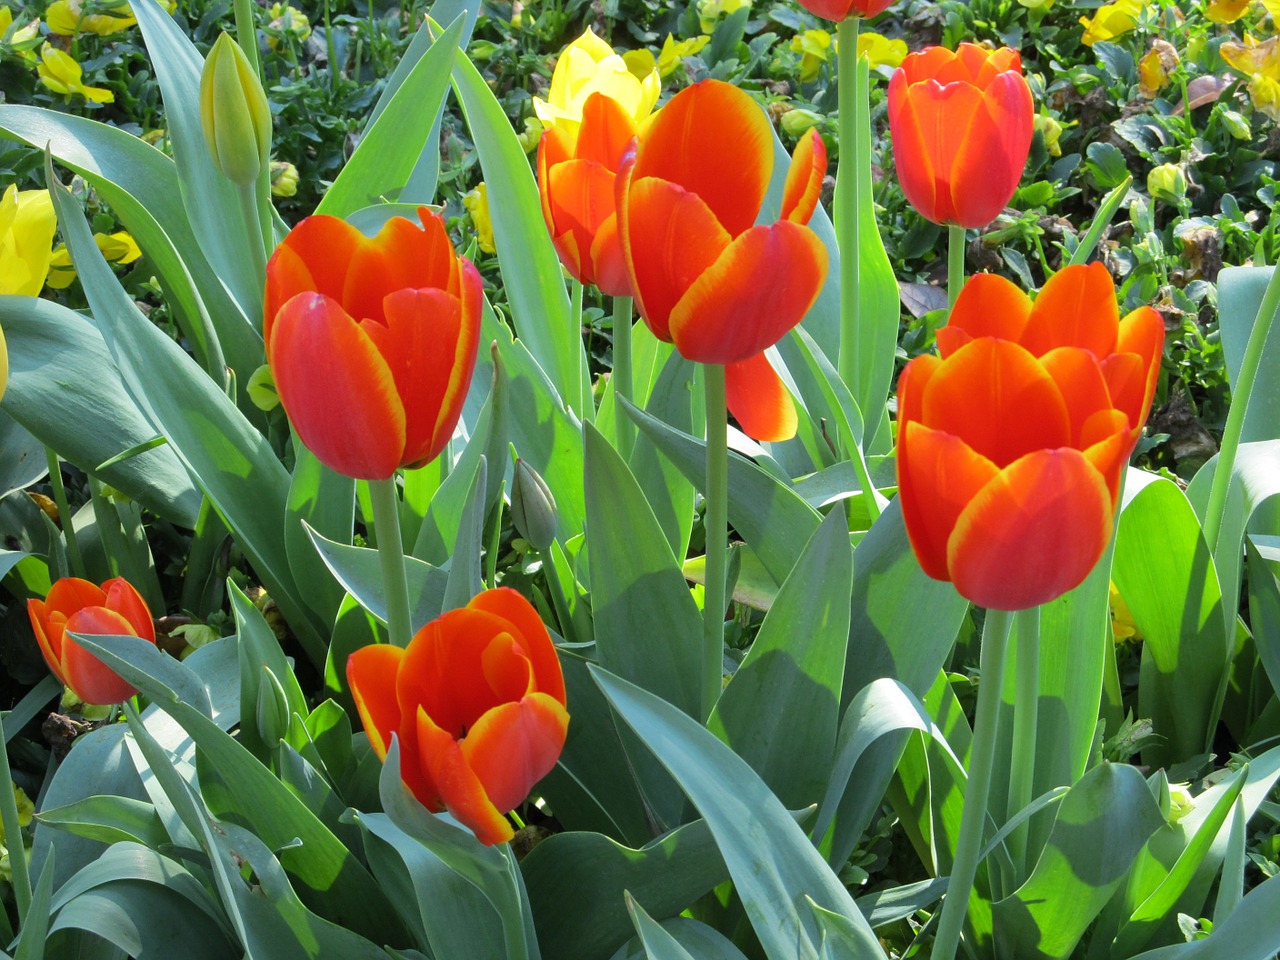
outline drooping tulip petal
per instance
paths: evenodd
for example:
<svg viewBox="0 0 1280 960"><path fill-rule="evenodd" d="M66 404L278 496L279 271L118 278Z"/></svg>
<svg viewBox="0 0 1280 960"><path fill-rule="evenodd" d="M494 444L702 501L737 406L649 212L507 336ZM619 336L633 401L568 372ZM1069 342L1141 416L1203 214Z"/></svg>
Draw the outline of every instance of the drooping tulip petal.
<svg viewBox="0 0 1280 960"><path fill-rule="evenodd" d="M94 704L108 704L121 703L138 691L68 635L64 635L61 664L66 685L72 688L83 701ZM121 614L103 607L85 607L72 614L66 621L66 634L88 634L108 636L126 636L135 635L132 623Z"/></svg>
<svg viewBox="0 0 1280 960"><path fill-rule="evenodd" d="M785 182L779 219L807 225L817 205L827 167L827 154L825 145L817 131L812 128L798 143Z"/></svg>
<svg viewBox="0 0 1280 960"><path fill-rule="evenodd" d="M353 698L371 745L379 759L385 759L391 742L391 737L401 729L402 717L397 697L396 676L404 654L404 649L390 644L376 644L359 648L348 660L347 673Z"/></svg>
<svg viewBox="0 0 1280 960"><path fill-rule="evenodd" d="M973 498L961 514L949 540L947 554L948 569L959 592L981 606L1001 610L1020 610L1046 603L1079 584L1090 572L1111 536L1112 517L1111 497L1102 477L1078 449L1037 450L1005 468Z"/></svg>
<svg viewBox="0 0 1280 960"><path fill-rule="evenodd" d="M745 360L725 365L726 391L726 405L744 433L760 441L779 441L791 438L796 432L798 422L793 399L763 352Z"/></svg>
<svg viewBox="0 0 1280 960"><path fill-rule="evenodd" d="M525 799L530 785L541 779L552 769L564 746L569 718L564 706L549 694L535 692L518 701L505 703L483 715L461 742L461 749L469 767L474 771L492 804L500 810L512 809Z"/></svg>
<svg viewBox="0 0 1280 960"><path fill-rule="evenodd" d="M438 726L421 706L416 715L418 751L417 757L423 777L435 785L440 795L449 798L447 805L450 813L465 826L473 831L480 842L489 845L508 842L514 835L514 829L486 793L484 785L468 763L459 740Z"/></svg>

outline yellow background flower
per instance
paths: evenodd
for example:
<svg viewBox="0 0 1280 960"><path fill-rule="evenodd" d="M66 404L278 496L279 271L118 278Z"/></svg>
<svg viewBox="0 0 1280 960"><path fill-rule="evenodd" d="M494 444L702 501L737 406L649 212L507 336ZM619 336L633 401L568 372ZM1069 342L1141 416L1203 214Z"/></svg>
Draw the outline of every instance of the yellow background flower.
<svg viewBox="0 0 1280 960"><path fill-rule="evenodd" d="M491 254L496 252L492 223L490 216L486 184L482 182L462 197L463 203L469 213L476 232L479 246L482 251Z"/></svg>
<svg viewBox="0 0 1280 960"><path fill-rule="evenodd" d="M534 110L544 127L565 127L575 132L581 120L583 105L591 94L601 92L618 102L639 123L651 113L661 91L661 83L657 70L640 79L635 76L624 59L589 29L561 53L554 70L547 100L534 98Z"/></svg>
<svg viewBox="0 0 1280 960"><path fill-rule="evenodd" d="M716 26L722 15L727 17L741 9L751 7L751 0L698 0L697 8L701 30L705 34L709 35L714 32Z"/></svg>
<svg viewBox="0 0 1280 960"><path fill-rule="evenodd" d="M9 185L0 201L0 294L37 296L44 284L49 268L56 221L51 199L46 190L17 191L16 185Z"/></svg>
<svg viewBox="0 0 1280 960"><path fill-rule="evenodd" d="M94 233L94 240L105 260L125 265L132 263L141 256L141 252L133 238L127 232L119 231L110 235ZM47 286L52 289L64 289L72 283L77 275L68 250L65 244L60 244L53 251L50 259Z"/></svg>
<svg viewBox="0 0 1280 960"><path fill-rule="evenodd" d="M898 39L890 39L871 31L860 31L858 39L858 57L865 56L869 58L871 67L886 66L894 68L899 67L909 52L905 41Z"/></svg>
<svg viewBox="0 0 1280 960"><path fill-rule="evenodd" d="M806 30L793 36L790 46L792 51L801 54L800 74L799 78L801 82L810 82L818 76L822 63L827 61L832 42L830 34L823 30ZM859 43L859 52L861 52L861 43Z"/></svg>
<svg viewBox="0 0 1280 960"><path fill-rule="evenodd" d="M711 40L707 35L691 39L676 41L673 35L668 34L660 51L657 61L657 67L660 76L665 78L674 72L685 57L693 56L700 52Z"/></svg>
<svg viewBox="0 0 1280 960"><path fill-rule="evenodd" d="M114 94L108 89L85 85L82 79L82 67L70 56L46 42L42 47L40 52L41 62L36 66L41 82L49 89L64 96L68 100L75 95L80 95L92 102L108 103L114 101Z"/></svg>
<svg viewBox="0 0 1280 960"><path fill-rule="evenodd" d="M1117 0L1117 2L1105 4L1097 9L1092 19L1081 17L1079 22L1086 28L1081 41L1090 46L1099 40L1108 41L1136 28L1139 16L1145 5L1144 0Z"/></svg>

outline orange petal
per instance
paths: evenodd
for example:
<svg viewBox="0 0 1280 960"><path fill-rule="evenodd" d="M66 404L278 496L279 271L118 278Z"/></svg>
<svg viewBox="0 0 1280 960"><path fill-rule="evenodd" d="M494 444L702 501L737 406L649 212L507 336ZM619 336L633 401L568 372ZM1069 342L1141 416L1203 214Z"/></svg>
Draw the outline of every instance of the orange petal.
<svg viewBox="0 0 1280 960"><path fill-rule="evenodd" d="M801 137L794 152L785 182L779 219L805 224L809 221L818 203L827 166L827 152L823 140L815 129L811 129L806 135Z"/></svg>
<svg viewBox="0 0 1280 960"><path fill-rule="evenodd" d="M603 220L597 230L590 249L590 258L596 285L600 291L610 296L631 296L632 292L619 236L616 213Z"/></svg>
<svg viewBox="0 0 1280 960"><path fill-rule="evenodd" d="M61 661L61 657L64 635L65 616L55 612L46 612L44 602L32 597L28 602L29 618L40 649L50 670L65 687L66 680Z"/></svg>
<svg viewBox="0 0 1280 960"><path fill-rule="evenodd" d="M344 475L362 479L387 479L401 463L405 437L405 414L391 371L373 343L336 302L322 295L305 293L287 302L276 316L271 339L272 370L281 401L304 444L326 465Z"/></svg>
<svg viewBox="0 0 1280 960"><path fill-rule="evenodd" d="M104 606L107 601L107 594L103 588L87 580L74 577L62 577L54 583L45 598L45 608L50 611L57 611L68 616L85 606Z"/></svg>
<svg viewBox="0 0 1280 960"><path fill-rule="evenodd" d="M923 414L923 402L924 392L928 383L941 367L942 361L937 357L930 354L924 354L913 359L907 364L899 378L898 387L898 419L900 423L920 420Z"/></svg>
<svg viewBox="0 0 1280 960"><path fill-rule="evenodd" d="M1089 351L1074 347L1061 347L1050 351L1040 358L1041 363L1057 385L1065 401L1071 426L1070 445L1082 450L1085 445L1082 438L1086 421L1096 413L1112 409L1110 394L1097 358Z"/></svg>
<svg viewBox="0 0 1280 960"><path fill-rule="evenodd" d="M574 155L577 159L599 163L611 173L615 173L621 164L622 156L630 141L637 133L636 123L618 101L604 93L598 92L588 97L583 106L582 122L579 129Z"/></svg>
<svg viewBox="0 0 1280 960"><path fill-rule="evenodd" d="M582 258L582 252L589 251L603 223L612 217L616 223L615 174L600 163L583 160L571 160L550 168L545 182L544 193L549 226L562 262L581 283L596 283L592 261ZM561 237L572 241L564 244L573 257L567 257L561 250Z"/></svg>
<svg viewBox="0 0 1280 960"><path fill-rule="evenodd" d="M536 689L553 697L561 703L565 703L565 690L562 670L558 654L547 630L533 605L520 593L506 586L483 591L470 601L467 608L486 612L506 621L513 629L512 633L529 659L536 682Z"/></svg>
<svg viewBox="0 0 1280 960"><path fill-rule="evenodd" d="M714 262L732 239L702 198L673 183L652 178L638 179L628 175L622 178L619 188L618 228L634 294L641 313L659 339L671 342L669 319L672 309L699 276Z"/></svg>
<svg viewBox="0 0 1280 960"><path fill-rule="evenodd" d="M1115 354L1103 360L1102 367L1110 389L1113 405L1128 415L1135 438L1146 421L1156 387L1165 338L1164 324L1158 313L1149 307L1141 307L1126 316L1120 323Z"/></svg>
<svg viewBox="0 0 1280 960"><path fill-rule="evenodd" d="M355 250L367 240L356 228L337 217L319 215L308 217L298 223L274 252L267 266L263 334L270 360L270 332L277 313L292 297L305 292L318 292L341 302L346 283L347 272Z"/></svg>
<svg viewBox="0 0 1280 960"><path fill-rule="evenodd" d="M385 760L392 734L401 732L402 713L397 697L397 675L405 653L405 649L389 644L372 644L359 649L349 656L346 668L347 680L364 728L372 747L379 758Z"/></svg>
<svg viewBox="0 0 1280 960"><path fill-rule="evenodd" d="M746 360L772 345L802 320L819 293L826 275L827 257L824 245L809 228L786 220L771 225L754 227L733 240L714 263L699 275L673 308L668 319L671 338L683 356L700 362L725 364Z"/></svg>
<svg viewBox="0 0 1280 960"><path fill-rule="evenodd" d="M137 693L137 689L123 680L119 675L69 636L73 633L108 636L134 636L131 624L120 614L102 606L82 608L68 617L62 652L62 665L67 685L86 703L100 705L120 703Z"/></svg>
<svg viewBox="0 0 1280 960"><path fill-rule="evenodd" d="M976 453L959 438L928 428L917 422L907 422L900 427L897 457L897 476L905 526L914 552L923 570L934 579L949 580L947 560L947 543L959 516L972 499L999 473L998 468L987 459Z"/></svg>
<svg viewBox="0 0 1280 960"><path fill-rule="evenodd" d="M114 578L103 583L102 588L106 594L104 606L122 615L130 624L132 633L151 642L155 643L155 625L149 608L136 589L127 581L122 578Z"/></svg>
<svg viewBox="0 0 1280 960"><path fill-rule="evenodd" d="M450 734L436 725L423 709L417 711L418 760L425 778L436 786L445 806L456 819L474 832L482 844L493 845L508 841L515 835L510 824L490 800L480 780L468 764L460 745Z"/></svg>
<svg viewBox="0 0 1280 960"><path fill-rule="evenodd" d="M923 391L920 421L927 426L961 438L976 452L1002 468L1033 451L1069 445L1072 427L1061 391L1040 363L1024 349L1010 341L985 338L968 343L939 365Z"/></svg>
<svg viewBox="0 0 1280 960"><path fill-rule="evenodd" d="M991 609L1019 610L1046 603L1080 584L1096 564L1112 533L1111 496L1102 476L1079 450L1065 449L1036 451L1008 466L976 495L960 516L947 545L947 566L957 590L972 602Z"/></svg>
<svg viewBox="0 0 1280 960"><path fill-rule="evenodd" d="M729 412L734 416L743 432L756 440L776 442L789 439L795 435L798 423L794 403L784 384L764 354L759 353L742 361L725 365L726 387L726 400Z"/></svg>
<svg viewBox="0 0 1280 960"><path fill-rule="evenodd" d="M669 181L699 196L730 236L736 236L755 224L770 180L773 163L772 129L766 115L749 95L733 85L715 80L704 80L678 93L653 117L640 142L634 178L639 179L651 177Z"/></svg>
<svg viewBox="0 0 1280 960"><path fill-rule="evenodd" d="M895 169L902 189L910 204L927 219L938 223L943 222L939 215L949 212L950 194L938 195L934 158L928 151L922 119L917 110L916 100L911 96L908 75L901 69L892 76L889 86L889 101L888 108ZM946 210L939 211L938 206L940 202L945 204Z"/></svg>
<svg viewBox="0 0 1280 960"><path fill-rule="evenodd" d="M383 304L388 295L402 289L432 287L449 290L452 271L453 250L443 226L436 217L428 214L423 217L422 229L403 217L390 218L374 238L366 238L353 252L341 303L352 318L383 320Z"/></svg>
<svg viewBox="0 0 1280 960"><path fill-rule="evenodd" d="M1128 418L1120 411L1112 409L1098 412L1085 424L1083 454L1105 480L1110 494L1113 512L1118 504L1121 478L1128 466L1128 462L1136 437L1131 434Z"/></svg>
<svg viewBox="0 0 1280 960"><path fill-rule="evenodd" d="M1004 72L995 77L974 106L963 141L957 151L950 173L950 189L956 224L967 227L979 227L990 223L1009 202L1021 179L1027 161L1033 130L1033 107L1029 86L1020 73Z"/></svg>
<svg viewBox="0 0 1280 960"><path fill-rule="evenodd" d="M1037 357L1056 347L1075 346L1090 350L1101 360L1115 351L1119 317L1114 284L1109 273L1100 262L1087 265L1067 266L1048 280L1034 303L1021 341L1023 346Z"/></svg>
<svg viewBox="0 0 1280 960"><path fill-rule="evenodd" d="M533 693L518 702L504 704L484 715L461 742L461 750L468 766L479 780L489 800L498 811L510 811L523 802L535 784L553 769L564 746L569 717L563 705L548 694Z"/></svg>
<svg viewBox="0 0 1280 960"><path fill-rule="evenodd" d="M968 279L960 293L945 326L937 331L937 342L941 356L945 359L973 338L992 337L1015 341L1019 340L1032 306L1030 298L1018 287L1009 280L994 274L975 274Z"/></svg>
<svg viewBox="0 0 1280 960"><path fill-rule="evenodd" d="M936 78L947 71L957 69L953 65L957 57L956 53L942 46L931 46L908 55L895 73L902 76L905 83L913 84Z"/></svg>

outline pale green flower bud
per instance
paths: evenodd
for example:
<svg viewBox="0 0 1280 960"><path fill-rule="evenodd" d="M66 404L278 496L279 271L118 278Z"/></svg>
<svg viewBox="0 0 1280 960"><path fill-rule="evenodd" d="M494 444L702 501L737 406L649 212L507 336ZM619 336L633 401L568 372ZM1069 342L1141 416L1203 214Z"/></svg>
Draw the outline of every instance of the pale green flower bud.
<svg viewBox="0 0 1280 960"><path fill-rule="evenodd" d="M782 127L787 134L793 137L798 137L811 128L822 122L823 118L821 115L809 110L801 108L794 108L782 114L780 121Z"/></svg>
<svg viewBox="0 0 1280 960"><path fill-rule="evenodd" d="M256 181L269 160L272 129L272 119L266 95L256 74L244 53L231 37L224 33L218 38L206 59L201 79L200 100L201 121L207 145L214 163L223 174L238 185L249 185Z"/></svg>
<svg viewBox="0 0 1280 960"><path fill-rule="evenodd" d="M1179 165L1167 163L1156 167L1148 174L1147 183L1148 192L1152 197L1175 205L1179 203L1186 197L1187 183L1185 174Z"/></svg>
<svg viewBox="0 0 1280 960"><path fill-rule="evenodd" d="M1251 127L1248 120L1241 114L1232 110L1224 110L1221 114L1222 121L1228 132L1235 139L1247 141L1252 138Z"/></svg>
<svg viewBox="0 0 1280 960"><path fill-rule="evenodd" d="M517 458L515 465L511 501L512 522L520 535L538 550L546 550L555 539L557 520L557 509L554 496L543 478L524 460Z"/></svg>

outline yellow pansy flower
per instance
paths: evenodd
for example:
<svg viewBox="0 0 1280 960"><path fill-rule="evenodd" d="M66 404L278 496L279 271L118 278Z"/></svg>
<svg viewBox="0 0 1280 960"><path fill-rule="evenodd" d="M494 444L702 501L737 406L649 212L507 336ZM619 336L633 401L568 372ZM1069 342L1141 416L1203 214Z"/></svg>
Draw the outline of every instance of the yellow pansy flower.
<svg viewBox="0 0 1280 960"><path fill-rule="evenodd" d="M583 107L588 97L598 91L617 101L638 124L651 113L661 91L661 80L656 70L641 78L632 73L625 60L589 29L562 52L555 67L547 99L534 98L535 113L545 127L564 127L575 133L581 121Z"/></svg>
<svg viewBox="0 0 1280 960"><path fill-rule="evenodd" d="M909 52L906 42L900 39L890 39L871 31L860 31L858 38L858 57L867 56L871 67L887 66L893 68L899 67Z"/></svg>
<svg viewBox="0 0 1280 960"><path fill-rule="evenodd" d="M1042 132L1046 149L1051 157L1060 157L1062 153L1060 138L1064 129L1062 124L1053 117L1041 114L1036 114L1033 119L1034 129Z"/></svg>
<svg viewBox="0 0 1280 960"><path fill-rule="evenodd" d="M1047 10L1052 7L1054 0L1017 0L1024 7L1030 9L1040 9Z"/></svg>
<svg viewBox="0 0 1280 960"><path fill-rule="evenodd" d="M1136 623L1130 610L1114 582L1110 582L1110 608L1113 638L1117 643L1131 640L1136 642L1142 639L1138 633Z"/></svg>
<svg viewBox="0 0 1280 960"><path fill-rule="evenodd" d="M1254 107L1274 121L1280 122L1280 83L1272 76L1258 73L1251 78L1248 88L1249 96Z"/></svg>
<svg viewBox="0 0 1280 960"><path fill-rule="evenodd" d="M274 3L268 10L269 28L266 32L268 46L273 50L278 48L280 35L289 35L299 42L305 41L311 35L311 27L308 17L298 9L286 3Z"/></svg>
<svg viewBox="0 0 1280 960"><path fill-rule="evenodd" d="M37 296L44 284L49 268L56 222L52 201L46 190L18 191L16 185L10 185L0 199L0 294Z"/></svg>
<svg viewBox="0 0 1280 960"><path fill-rule="evenodd" d="M741 9L751 7L751 0L698 0L697 8L701 31L709 36L714 30L721 16L729 16Z"/></svg>
<svg viewBox="0 0 1280 960"><path fill-rule="evenodd" d="M1081 17L1079 22L1086 27L1082 40L1083 44L1090 45L1098 41L1109 41L1137 27L1139 16L1145 5L1144 0L1116 0L1116 2L1105 4L1097 9L1092 18Z"/></svg>
<svg viewBox="0 0 1280 960"><path fill-rule="evenodd" d="M801 82L810 82L818 76L822 64L828 60L828 52L832 45L832 37L825 30L806 30L793 36L790 46L791 50L801 55L800 73L799 78Z"/></svg>
<svg viewBox="0 0 1280 960"><path fill-rule="evenodd" d="M1231 67L1247 77L1252 77L1256 74L1262 74L1280 80L1280 37L1272 36L1260 42L1249 33L1245 33L1243 42L1229 41L1222 43L1219 49L1220 55Z"/></svg>
<svg viewBox="0 0 1280 960"><path fill-rule="evenodd" d="M127 265L141 257L141 252L135 241L127 232L119 231L110 235L94 233L94 241L106 261ZM72 283L77 275L68 249L65 244L60 244L53 251L50 259L47 286L51 289L64 289Z"/></svg>
<svg viewBox="0 0 1280 960"><path fill-rule="evenodd" d="M1139 61L1138 67L1140 95L1153 100L1168 83L1171 75L1179 63L1178 51L1167 41L1156 39L1151 48Z"/></svg>
<svg viewBox="0 0 1280 960"><path fill-rule="evenodd" d="M68 100L75 95L80 95L92 102L108 103L114 101L114 94L108 89L84 85L82 78L82 67L69 55L46 42L41 48L40 54L41 60L37 67L41 82L49 89L64 96Z"/></svg>
<svg viewBox="0 0 1280 960"><path fill-rule="evenodd" d="M32 48L39 35L40 19L35 19L13 31L6 41L2 38L10 31L13 21L12 13L8 7L0 4L0 47L19 57L30 62L35 62L37 56Z"/></svg>
<svg viewBox="0 0 1280 960"><path fill-rule="evenodd" d="M1280 0L1261 0L1262 5L1275 22L1280 23Z"/></svg>
<svg viewBox="0 0 1280 960"><path fill-rule="evenodd" d="M684 58L694 56L702 50L710 41L709 36L701 36L696 38L678 41L672 35L668 34L660 51L657 61L659 75L664 78L673 73L680 65Z"/></svg>
<svg viewBox="0 0 1280 960"><path fill-rule="evenodd" d="M111 8L104 12L86 14L81 0L55 0L46 10L46 21L52 33L69 36L79 33L92 33L103 36L112 34L136 25L136 20L127 4Z"/></svg>
<svg viewBox="0 0 1280 960"><path fill-rule="evenodd" d="M478 243L481 250L492 255L496 251L494 236L487 195L487 185L482 182L462 197L464 205L468 211L476 231Z"/></svg>
<svg viewBox="0 0 1280 960"><path fill-rule="evenodd" d="M1252 0L1210 0L1206 7L1205 16L1211 21L1225 24L1234 22L1242 17L1247 11Z"/></svg>

